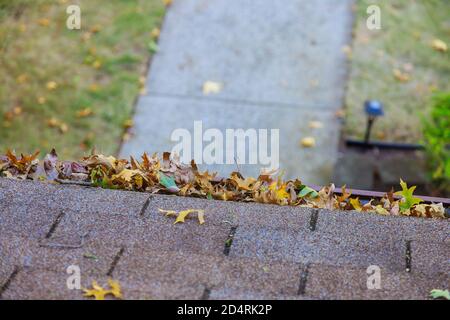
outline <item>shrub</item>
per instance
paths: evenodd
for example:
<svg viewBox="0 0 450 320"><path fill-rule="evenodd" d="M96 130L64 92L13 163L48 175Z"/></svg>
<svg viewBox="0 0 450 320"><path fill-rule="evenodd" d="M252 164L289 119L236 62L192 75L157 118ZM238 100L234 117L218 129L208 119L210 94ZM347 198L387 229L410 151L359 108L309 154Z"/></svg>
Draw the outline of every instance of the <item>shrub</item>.
<svg viewBox="0 0 450 320"><path fill-rule="evenodd" d="M433 97L432 102L433 103L430 116L429 118L424 120L424 136L427 160L431 179L433 183L439 191L443 191L445 195L450 193L450 92L444 92Z"/></svg>

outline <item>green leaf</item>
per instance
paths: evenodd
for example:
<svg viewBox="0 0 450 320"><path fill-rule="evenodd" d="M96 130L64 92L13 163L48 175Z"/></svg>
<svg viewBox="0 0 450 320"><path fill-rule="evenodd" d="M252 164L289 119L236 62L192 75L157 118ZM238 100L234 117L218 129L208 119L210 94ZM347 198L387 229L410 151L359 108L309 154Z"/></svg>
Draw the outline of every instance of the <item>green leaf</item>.
<svg viewBox="0 0 450 320"><path fill-rule="evenodd" d="M313 189L307 186L304 186L299 193L298 196L299 197L304 198L302 197L311 196L309 197L314 198L318 196L318 192Z"/></svg>
<svg viewBox="0 0 450 320"><path fill-rule="evenodd" d="M83 253L83 257L89 259L91 259L97 261L98 259L98 257L93 254L89 253L85 253L84 255Z"/></svg>
<svg viewBox="0 0 450 320"><path fill-rule="evenodd" d="M450 300L450 294L448 290L433 289L432 291L431 289L430 295L433 299L437 299L442 298L449 300Z"/></svg>
<svg viewBox="0 0 450 320"><path fill-rule="evenodd" d="M164 186L167 190L173 193L177 193L179 190L179 189L175 182L174 178L169 177L160 172L159 174L160 184Z"/></svg>
<svg viewBox="0 0 450 320"><path fill-rule="evenodd" d="M395 195L399 195L402 196L402 200L400 201L399 206L401 211L405 211L409 209L416 204L423 202L423 200L419 198L413 196L413 193L417 186L413 186L408 189L407 185L401 178L400 180L400 184L402 188L402 191L395 192Z"/></svg>
<svg viewBox="0 0 450 320"><path fill-rule="evenodd" d="M159 48L157 44L154 40L151 40L148 44L148 48L151 53L153 54L159 51Z"/></svg>

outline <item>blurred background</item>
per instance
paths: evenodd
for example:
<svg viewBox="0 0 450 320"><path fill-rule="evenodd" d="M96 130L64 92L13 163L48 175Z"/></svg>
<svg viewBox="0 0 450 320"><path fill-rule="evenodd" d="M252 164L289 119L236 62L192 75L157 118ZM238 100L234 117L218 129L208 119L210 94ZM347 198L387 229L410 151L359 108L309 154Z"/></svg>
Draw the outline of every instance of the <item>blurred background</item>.
<svg viewBox="0 0 450 320"><path fill-rule="evenodd" d="M448 197L450 190L450 63L448 47L450 43L450 0L398 0L360 1L294 0L281 3L274 1L240 1L86 0L0 0L0 149L3 154L8 148L25 153L41 150L41 155L56 147L60 158L79 158L95 147L98 152L125 156L142 152L132 147L138 144L151 153L167 146L161 137L182 124L171 119L163 110L176 113L177 108L197 108L193 118L208 120L211 127L222 127L197 100L226 104L230 108L250 110L248 120L237 110L239 126L253 125L250 115L268 126L293 130L281 135L280 151L281 165L287 169L287 176L304 176L309 184L323 184L328 181L356 188L387 191L402 179L418 186L419 193ZM69 30L66 26L68 5L78 5L81 9L81 30ZM381 29L371 30L367 26L367 8L374 3L381 9ZM368 101L383 108L381 113L371 116ZM270 109L244 109L251 104L270 105ZM152 108L152 120L144 119L144 108ZM221 118L232 118L226 111L217 112ZM152 132L144 128L144 123L154 123ZM367 133L369 119L373 120L369 137ZM204 91L208 82L213 94Z"/></svg>

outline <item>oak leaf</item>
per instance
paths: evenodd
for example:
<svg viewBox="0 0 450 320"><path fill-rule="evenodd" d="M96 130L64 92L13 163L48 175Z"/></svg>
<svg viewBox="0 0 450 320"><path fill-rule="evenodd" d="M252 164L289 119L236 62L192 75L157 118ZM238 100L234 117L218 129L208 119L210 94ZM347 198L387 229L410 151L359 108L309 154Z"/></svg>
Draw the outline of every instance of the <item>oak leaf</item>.
<svg viewBox="0 0 450 320"><path fill-rule="evenodd" d="M205 223L204 216L204 210L198 209L189 209L183 210L178 212L174 210L169 210L157 209L161 212L166 214L166 216L175 216L176 218L174 224L181 223L179 222L184 223L189 214L196 212L197 212L197 217L200 225L204 224Z"/></svg>
<svg viewBox="0 0 450 320"><path fill-rule="evenodd" d="M413 196L413 193L416 188L416 186L411 186L413 187L408 188L406 183L401 179L400 180L400 184L402 188L402 191L398 191L393 194L398 195L402 197L400 201L399 206L401 211L404 212L408 210L413 206L422 202L423 202L423 200L419 198Z"/></svg>
<svg viewBox="0 0 450 320"><path fill-rule="evenodd" d="M112 279L108 279L108 283L111 289L107 290L100 286L96 281L92 281L92 289L83 288L85 298L86 297L94 297L96 301L97 300L104 300L106 295L111 295L118 299L122 299L121 287L120 286L119 282Z"/></svg>

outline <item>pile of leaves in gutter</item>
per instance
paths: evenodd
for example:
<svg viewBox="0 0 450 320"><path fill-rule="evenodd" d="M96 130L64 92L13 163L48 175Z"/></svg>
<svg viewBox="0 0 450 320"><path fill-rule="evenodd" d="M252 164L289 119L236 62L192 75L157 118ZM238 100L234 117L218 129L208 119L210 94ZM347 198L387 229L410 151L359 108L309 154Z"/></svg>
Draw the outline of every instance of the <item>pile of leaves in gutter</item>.
<svg viewBox="0 0 450 320"><path fill-rule="evenodd" d="M232 172L228 178L220 178L215 173L201 172L193 160L190 165L181 164L177 157L172 157L169 152L163 153L162 159L155 154L151 156L144 153L139 161L131 156L129 161L94 153L77 161L60 161L54 148L42 161L37 158L39 153L17 156L11 150L0 156L0 176L16 179L28 179L58 183L84 184L112 189L121 189L154 193L166 193L203 198L230 201L253 202L327 209L332 210L355 210L361 212L372 212L384 215L400 215L433 218L445 218L445 210L442 203L434 204L424 204L422 199L413 196L414 186L409 188L405 182L400 182L402 190L397 192L391 191L379 199L373 199L363 205L357 197L352 197L350 192L343 186L341 194L334 194L335 185L324 186L319 192L303 184L299 179L285 181L274 172L262 173L258 178L248 177L244 178L239 172Z"/></svg>

